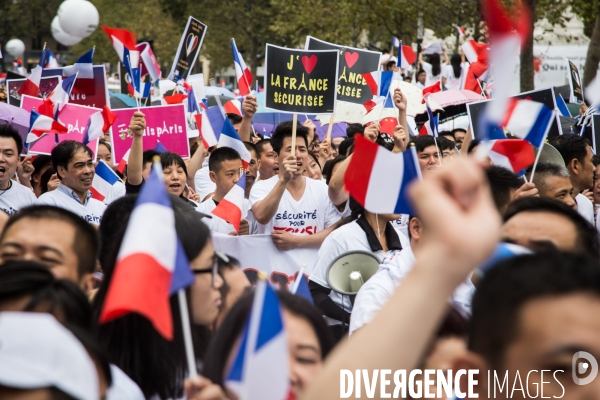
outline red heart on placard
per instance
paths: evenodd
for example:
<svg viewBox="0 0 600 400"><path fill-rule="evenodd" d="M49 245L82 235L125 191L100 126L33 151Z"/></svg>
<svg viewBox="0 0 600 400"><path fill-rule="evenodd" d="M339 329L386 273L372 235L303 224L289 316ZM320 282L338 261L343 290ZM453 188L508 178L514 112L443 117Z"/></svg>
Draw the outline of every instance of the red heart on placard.
<svg viewBox="0 0 600 400"><path fill-rule="evenodd" d="M317 59L316 55L311 55L310 57L306 56L303 56L301 61L307 73L310 74L313 70L316 65L317 61Z"/></svg>
<svg viewBox="0 0 600 400"><path fill-rule="evenodd" d="M354 64L358 61L359 57L359 53L355 52L356 53L345 52L344 56L347 64L348 68L352 68Z"/></svg>

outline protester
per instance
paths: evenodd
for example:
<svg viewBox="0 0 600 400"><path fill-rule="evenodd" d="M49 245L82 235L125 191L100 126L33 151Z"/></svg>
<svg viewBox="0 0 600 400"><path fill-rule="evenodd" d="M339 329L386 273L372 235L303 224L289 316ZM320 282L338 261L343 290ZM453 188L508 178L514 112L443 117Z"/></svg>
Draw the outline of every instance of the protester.
<svg viewBox="0 0 600 400"><path fill-rule="evenodd" d="M534 176L533 183L538 190L541 197L549 197L555 199L564 203L570 207L576 208L577 204L574 199L573 187L571 183L569 170L566 168L557 164L543 162L539 162L536 166ZM532 166L527 171L527 177L530 178L532 171Z"/></svg>
<svg viewBox="0 0 600 400"><path fill-rule="evenodd" d="M502 167L491 165L485 171L490 187L495 204L500 214L503 214L510 203L517 198L527 196L534 196L538 195L537 185L530 183L525 183L512 172Z"/></svg>
<svg viewBox="0 0 600 400"><path fill-rule="evenodd" d="M241 268L239 260L234 257L223 254L219 252L214 252L218 260L219 272L223 279L223 284L220 289L222 301L218 316L215 322L215 328L219 327L231 309L246 291L250 289L251 285L245 273Z"/></svg>
<svg viewBox="0 0 600 400"><path fill-rule="evenodd" d="M53 165L61 182L55 190L45 193L38 198L36 204L54 206L66 209L78 215L88 222L94 224L99 224L106 205L93 198L90 190L95 172L93 153L85 144L72 140L66 140L54 147L51 154Z"/></svg>
<svg viewBox="0 0 600 400"><path fill-rule="evenodd" d="M289 352L288 356L289 364L290 398L299 398L321 372L325 360L333 346L333 341L325 323L320 314L307 300L284 291L276 291L282 308L283 320L286 330ZM233 307L215 334L205 359L205 367L202 372L203 376L222 386L231 398L235 398L225 386L225 379L233 360L233 351L239 347L237 343L244 329L245 322L249 316L255 293L251 292L242 297Z"/></svg>
<svg viewBox="0 0 600 400"><path fill-rule="evenodd" d="M460 54L454 54L451 56L449 65L445 65L442 72L442 77L441 79L443 87L447 90L459 90L464 88L465 81L469 65L466 61L464 54L461 49Z"/></svg>
<svg viewBox="0 0 600 400"><path fill-rule="evenodd" d="M270 139L263 139L256 144L257 157L258 161L258 180L266 180L271 178L279 173L279 169L277 153L273 151Z"/></svg>
<svg viewBox="0 0 600 400"><path fill-rule="evenodd" d="M442 65L439 53L434 53L429 56L429 62L425 62L423 56L423 52L419 53L419 63L421 67L426 73L426 77L424 87L428 87L440 81L442 78L443 67L449 63L448 57L445 48L443 48L443 53L445 60L443 65Z"/></svg>
<svg viewBox="0 0 600 400"><path fill-rule="evenodd" d="M0 209L11 215L17 212L22 208L34 204L37 199L31 189L13 180L20 162L19 158L23 148L22 138L18 132L14 128L7 124L2 124L0 127ZM29 182L29 178L33 172L33 167L27 175L22 177Z"/></svg>
<svg viewBox="0 0 600 400"><path fill-rule="evenodd" d="M0 237L0 262L6 262L12 260L34 260L46 266L56 277L70 280L77 283L86 293L92 290L94 286L94 273L98 251L98 236L94 227L78 216L65 209L43 205L28 207L11 217Z"/></svg>
<svg viewBox="0 0 600 400"><path fill-rule="evenodd" d="M31 183L35 196L38 197L47 191L55 189L60 182L52 165L52 161L51 156L45 155L37 155L32 162L34 170L31 176ZM49 174L48 179L44 179L44 176L48 170L52 171ZM45 180L46 189L44 191L43 182Z"/></svg>
<svg viewBox="0 0 600 400"><path fill-rule="evenodd" d="M466 136L466 130L465 130L461 128L456 128L452 130L456 144L456 146L459 150L462 149L462 145Z"/></svg>
<svg viewBox="0 0 600 400"><path fill-rule="evenodd" d="M456 143L456 141L452 132L448 131L443 131L439 132L439 137L443 137L450 141L454 143Z"/></svg>
<svg viewBox="0 0 600 400"><path fill-rule="evenodd" d="M340 144L345 140L345 137L341 136L340 137L332 138L331 141L331 155L332 157L336 157L340 154L339 151ZM346 154L341 154L344 155Z"/></svg>
<svg viewBox="0 0 600 400"><path fill-rule="evenodd" d="M245 171L246 175L246 181L245 198L248 200L251 189L253 185L256 180L258 172L258 162L256 146L253 144L248 142L244 142L244 145L249 152L251 156L247 170Z"/></svg>
<svg viewBox="0 0 600 400"><path fill-rule="evenodd" d="M432 136L425 135L427 136L419 136L412 139L411 144L415 146L419 163L421 169L421 173L425 174L436 169L442 165L442 158L449 155L450 150L447 147L445 155L441 147L442 143L447 140L443 138L438 138L436 139Z"/></svg>
<svg viewBox="0 0 600 400"><path fill-rule="evenodd" d="M111 143L105 140L101 139L98 142L96 159L96 163L102 160L107 163L108 167L114 168L112 160Z"/></svg>
<svg viewBox="0 0 600 400"><path fill-rule="evenodd" d="M319 160L315 154L310 151L307 152L309 157L308 164L304 172L304 176L306 176L311 179L321 181L323 177L322 176L321 166Z"/></svg>
<svg viewBox="0 0 600 400"><path fill-rule="evenodd" d="M425 82L426 84L427 72L423 69L419 69L416 75L415 81L414 85L421 90L426 87Z"/></svg>

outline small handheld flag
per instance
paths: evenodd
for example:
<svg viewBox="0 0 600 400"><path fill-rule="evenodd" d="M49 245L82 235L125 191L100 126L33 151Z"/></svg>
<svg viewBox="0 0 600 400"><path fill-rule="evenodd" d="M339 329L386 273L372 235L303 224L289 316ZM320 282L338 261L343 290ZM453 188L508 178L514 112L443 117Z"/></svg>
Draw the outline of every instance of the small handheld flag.
<svg viewBox="0 0 600 400"><path fill-rule="evenodd" d="M251 71L246 65L241 55L236 46L234 39L231 39L231 43L236 75L239 90L241 96L245 96L251 94L251 85L253 77Z"/></svg>
<svg viewBox="0 0 600 400"><path fill-rule="evenodd" d="M218 147L228 147L232 148L237 151L240 155L242 160L243 168L246 170L248 167L251 160L251 155L245 146L239 135L235 130L232 124L228 118L225 118L223 127L220 135L218 141Z"/></svg>
<svg viewBox="0 0 600 400"><path fill-rule="evenodd" d="M212 214L220 218L233 225L237 233L239 231L240 223L242 216L244 202L245 198L246 178L245 172L243 173L237 182L227 194L223 198L212 212Z"/></svg>
<svg viewBox="0 0 600 400"><path fill-rule="evenodd" d="M94 140L99 138L108 131L116 119L116 116L110 109L106 104L102 110L95 113L91 115L84 135L83 143L86 144Z"/></svg>
<svg viewBox="0 0 600 400"><path fill-rule="evenodd" d="M39 89L42 73L43 68L38 64L32 71L31 73L18 91L19 95L28 95L33 97L37 97Z"/></svg>
<svg viewBox="0 0 600 400"><path fill-rule="evenodd" d="M120 181L119 176L113 171L111 167L102 160L100 160L97 164L95 168L95 172L94 176L90 190L92 194L92 198L102 201L107 197L115 184Z"/></svg>
<svg viewBox="0 0 600 400"><path fill-rule="evenodd" d="M38 113L34 110L32 110L30 116L30 126L28 136L27 134L26 144L32 143L40 139L48 133L63 134L68 132L67 128L50 117Z"/></svg>

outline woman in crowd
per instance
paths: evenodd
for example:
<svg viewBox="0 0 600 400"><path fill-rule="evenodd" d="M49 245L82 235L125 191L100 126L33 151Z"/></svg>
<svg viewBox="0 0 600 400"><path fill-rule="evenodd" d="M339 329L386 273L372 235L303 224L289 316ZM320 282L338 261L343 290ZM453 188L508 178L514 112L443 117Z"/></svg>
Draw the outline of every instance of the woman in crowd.
<svg viewBox="0 0 600 400"><path fill-rule="evenodd" d="M307 167L304 172L304 175L312 179L317 180L322 180L321 166L316 155L310 151L308 153L309 158L309 162Z"/></svg>
<svg viewBox="0 0 600 400"><path fill-rule="evenodd" d="M109 166L114 169L115 167L112 161L112 151L111 153L112 148L110 142L103 139L99 139L98 143L96 155L96 162L103 160Z"/></svg>
<svg viewBox="0 0 600 400"><path fill-rule="evenodd" d="M333 340L321 315L307 300L299 296L293 295L286 291L276 292L283 310L283 319L289 347L289 373L291 388L291 394L287 399L294 399L299 397L310 383L320 372L325 359L333 346ZM250 313L255 293L251 292L243 296L233 307L214 336L205 358L205 365L201 375L224 387L225 380L235 356L234 349L238 349L236 344L239 340L246 321ZM228 393L229 398L236 399L232 393Z"/></svg>
<svg viewBox="0 0 600 400"><path fill-rule="evenodd" d="M438 53L434 53L429 56L429 62L425 62L423 59L423 53L419 53L419 63L421 67L426 73L425 87L431 86L441 80L442 76L442 67L441 58ZM448 56L444 47L443 53L445 60L444 65L448 65Z"/></svg>
<svg viewBox="0 0 600 400"><path fill-rule="evenodd" d="M461 54L453 54L450 59L450 65L446 65L443 69L442 82L443 87L447 90L458 90L463 89L467 73L468 65L465 61L465 57L463 52L461 50Z"/></svg>

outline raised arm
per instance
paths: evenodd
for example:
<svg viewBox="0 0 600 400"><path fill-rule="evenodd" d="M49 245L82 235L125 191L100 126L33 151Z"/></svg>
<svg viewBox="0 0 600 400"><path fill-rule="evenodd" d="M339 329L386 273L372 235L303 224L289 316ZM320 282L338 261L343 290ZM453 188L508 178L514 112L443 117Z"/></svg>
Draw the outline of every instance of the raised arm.
<svg viewBox="0 0 600 400"><path fill-rule="evenodd" d="M242 103L242 108L243 112L242 121L238 133L241 139L246 142L251 142L251 138L252 120L255 113L258 108L256 97L252 96L246 96Z"/></svg>
<svg viewBox="0 0 600 400"><path fill-rule="evenodd" d="M297 160L295 155L291 154L283 160L283 172L280 172L279 179L277 183L265 198L255 203L252 207L252 212L256 220L263 225L268 223L272 220L276 213L288 182L292 179L293 174L295 174L297 170Z"/></svg>
<svg viewBox="0 0 600 400"><path fill-rule="evenodd" d="M443 50L444 62L447 66L448 65L450 64L449 58L447 54L446 48L444 47L442 47Z"/></svg>
<svg viewBox="0 0 600 400"><path fill-rule="evenodd" d="M450 168L439 169L427 176L423 182L414 184L410 191L417 213L428 228L422 244L415 254L417 260L414 267L388 302L370 323L359 330L352 336L352 340L342 343L329 356L322 371L303 394L302 399L338 399L340 394L340 371L344 369L352 371L360 369L368 371L370 377L373 369L410 370L416 368L447 308L448 299L458 285L466 279L473 269L491 254L499 238L500 219L495 210L485 177L480 167L470 160L455 160Z"/></svg>
<svg viewBox="0 0 600 400"><path fill-rule="evenodd" d="M194 188L196 183L194 183L196 172L201 168L205 158L205 150L203 141L199 139L199 145L195 152L189 160L187 164L187 168L188 174L187 179L187 183L189 187Z"/></svg>
<svg viewBox="0 0 600 400"><path fill-rule="evenodd" d="M137 110L133 115L131 120L129 129L133 132L133 139L127 166L127 179L130 185L140 185L143 181L142 170L143 172L143 133L146 126L146 122L144 114Z"/></svg>

